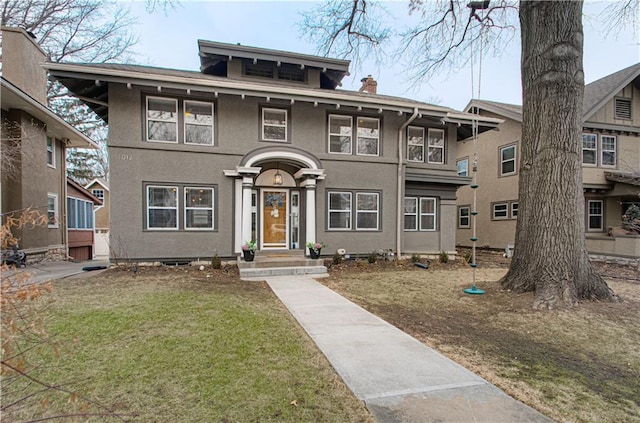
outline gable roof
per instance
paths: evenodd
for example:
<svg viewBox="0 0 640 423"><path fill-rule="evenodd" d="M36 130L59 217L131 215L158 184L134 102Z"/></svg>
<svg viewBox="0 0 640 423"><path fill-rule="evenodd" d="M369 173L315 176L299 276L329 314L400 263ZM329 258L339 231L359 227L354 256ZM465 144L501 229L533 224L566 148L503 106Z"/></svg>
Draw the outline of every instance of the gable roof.
<svg viewBox="0 0 640 423"><path fill-rule="evenodd" d="M93 185L97 184L101 186L106 190L109 191L109 183L105 180L101 178L96 178L91 181L85 185L85 189L88 189L86 190L92 189Z"/></svg>
<svg viewBox="0 0 640 423"><path fill-rule="evenodd" d="M626 86L632 83L640 90L640 62L629 67L599 79L586 85L584 90L583 111L583 121L587 121L591 116ZM472 99L463 110L469 112L476 107L517 121L522 123L522 106L494 101L476 99Z"/></svg>
<svg viewBox="0 0 640 423"><path fill-rule="evenodd" d="M67 177L66 180L68 185L72 186L89 199L96 205L103 205L103 201L96 197L89 191L71 178Z"/></svg>

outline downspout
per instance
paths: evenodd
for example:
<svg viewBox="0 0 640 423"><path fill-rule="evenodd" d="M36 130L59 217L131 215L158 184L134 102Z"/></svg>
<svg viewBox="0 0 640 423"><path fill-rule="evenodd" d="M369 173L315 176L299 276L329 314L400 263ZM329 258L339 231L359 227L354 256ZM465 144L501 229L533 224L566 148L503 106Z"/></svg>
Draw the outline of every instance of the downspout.
<svg viewBox="0 0 640 423"><path fill-rule="evenodd" d="M63 239L62 240L65 250L65 261L69 259L70 255L69 254L68 231L67 216L68 212L67 207L67 170L66 163L67 145L70 140L64 139L66 140L62 140L62 189L63 197L59 205L60 209L64 210L64 213L61 212L63 229L62 234Z"/></svg>
<svg viewBox="0 0 640 423"><path fill-rule="evenodd" d="M419 115L417 106L415 107L413 113L406 122L404 122L398 131L398 156L397 179L397 229L396 238L397 242L396 249L396 256L398 260L401 256L403 224L403 176L403 169L404 147L403 139L404 132L408 125L414 121Z"/></svg>

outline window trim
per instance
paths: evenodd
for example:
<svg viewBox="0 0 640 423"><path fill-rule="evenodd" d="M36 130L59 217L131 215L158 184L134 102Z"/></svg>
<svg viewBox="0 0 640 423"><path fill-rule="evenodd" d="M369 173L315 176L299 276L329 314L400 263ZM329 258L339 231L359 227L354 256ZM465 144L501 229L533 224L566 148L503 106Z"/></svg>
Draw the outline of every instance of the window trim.
<svg viewBox="0 0 640 423"><path fill-rule="evenodd" d="M505 201L501 202L497 202L491 203L491 220L508 220L510 219L509 214L510 208L509 203L508 201ZM504 206L504 213L505 213L504 217L500 216L496 216L496 206Z"/></svg>
<svg viewBox="0 0 640 423"><path fill-rule="evenodd" d="M289 109L285 108L269 107L261 107L261 111L260 140L262 141L284 143L289 143L289 127L288 129L289 121ZM265 111L276 112L284 112L284 125L265 124ZM265 126L274 127L284 127L285 131L285 135L284 139L277 139L267 138L265 135Z"/></svg>
<svg viewBox="0 0 640 423"><path fill-rule="evenodd" d="M381 127L381 123L379 118L368 117L364 116L356 116L356 129L355 133L356 149L356 156L375 157L380 157L380 151ZM375 121L377 124L377 137L370 136L366 136L360 137L358 131L360 127L359 122L360 119L367 121ZM376 154L372 154L360 153L360 138L367 139L376 139Z"/></svg>
<svg viewBox="0 0 640 423"><path fill-rule="evenodd" d="M371 192L359 191L355 193L355 202L354 206L355 210L355 231L380 231L380 196L378 192ZM362 195L375 195L376 199L376 207L375 211L369 210L360 210L358 207L358 197ZM371 214L375 213L376 217L376 224L375 228L360 228L358 225L358 215L361 213Z"/></svg>
<svg viewBox="0 0 640 423"><path fill-rule="evenodd" d="M180 215L179 217L180 206L179 199L180 201L179 189L179 185L173 185L149 184L145 185L146 197L145 205L146 211L146 215L145 230L152 231L178 231L179 229ZM150 188L175 189L175 199L176 203L175 207L166 207L150 206L149 203ZM155 209L175 209L176 213L176 222L175 227L150 227L150 210Z"/></svg>
<svg viewBox="0 0 640 423"><path fill-rule="evenodd" d="M513 144L504 145L499 147L499 176L504 177L516 175L518 170L517 165L517 144L513 143ZM515 149L514 150L514 157L511 159L503 160L503 151L511 148ZM508 173L503 172L503 168L504 164L511 161L515 162L514 163L514 170L511 172L506 172Z"/></svg>
<svg viewBox="0 0 640 423"><path fill-rule="evenodd" d="M460 205L462 206L458 206L458 228L463 229L469 229L471 226L471 209L470 205ZM467 210L467 214L466 216L462 216L462 212L463 208ZM468 223L465 225L462 224L462 218L466 218Z"/></svg>
<svg viewBox="0 0 640 423"><path fill-rule="evenodd" d="M89 231L93 231L95 228L94 203L85 199L77 197L69 196L67 198L67 230ZM83 215L84 217L84 227L79 227L78 222L79 222L78 205L79 201L82 205L85 210ZM74 216L74 222L70 223L69 221L72 215L69 200L71 200L75 203L73 207L74 211L73 218ZM88 208L90 211L89 215L86 214ZM90 226L86 223L90 219ZM89 219L86 217L89 216Z"/></svg>
<svg viewBox="0 0 640 423"><path fill-rule="evenodd" d="M517 201L513 201L509 203L510 219L517 219L517 217L519 209L519 202ZM515 215L514 213L515 210Z"/></svg>
<svg viewBox="0 0 640 423"><path fill-rule="evenodd" d="M184 227L182 228L186 231L210 231L215 230L215 187L191 186L186 185L182 187L183 201L184 206L183 209L183 221ZM212 216L211 223L211 227L188 227L187 222L187 210L211 210ZM211 190L211 208L201 207L188 207L187 202L187 190Z"/></svg>
<svg viewBox="0 0 640 423"><path fill-rule="evenodd" d="M604 219L605 215L604 204L604 200L600 199L586 199L586 209L585 213L586 221L586 232L604 232L605 228L605 223ZM591 216L600 216L600 228L593 228L590 226ZM591 214L590 207L591 203L600 203L600 214Z"/></svg>
<svg viewBox="0 0 640 423"><path fill-rule="evenodd" d="M459 159L456 162L456 167L457 175L460 176L465 177L469 177L469 159L470 158L467 157ZM460 163L465 163L465 170L464 175L460 173Z"/></svg>
<svg viewBox="0 0 640 423"><path fill-rule="evenodd" d="M349 155L353 155L354 133L353 126L353 116L348 115L328 114L328 153L331 154ZM348 135L350 139L349 146L349 152L336 152L331 150L331 137L334 136L342 137L343 136L347 136L337 133L331 133L331 118L338 118L349 119L350 123L350 134Z"/></svg>
<svg viewBox="0 0 640 423"><path fill-rule="evenodd" d="M419 231L428 232L435 232L438 230L437 213L438 209L437 208L438 205L436 197L419 197ZM433 216L433 228L431 229L427 228L423 228L422 223L422 216ZM433 212L423 212L422 202L425 200L433 201Z"/></svg>
<svg viewBox="0 0 640 423"><path fill-rule="evenodd" d="M95 188L91 190L91 194L102 201L104 201L105 190L101 188ZM101 194L100 196L95 193L100 192L101 192Z"/></svg>
<svg viewBox="0 0 640 423"><path fill-rule="evenodd" d="M215 143L215 107L214 103L205 101L185 99L182 99L182 111L183 123L182 127L183 129L183 142L185 145L208 146L213 146ZM190 103L210 106L211 110L211 117L212 121L210 125L209 124L195 123L194 122L188 123L185 117L186 111L186 103ZM187 142L187 125L202 126L211 128L211 142L204 144L192 142ZM179 142L179 139L176 141Z"/></svg>
<svg viewBox="0 0 640 423"><path fill-rule="evenodd" d="M585 167L598 167L598 135L594 133L582 133L581 141L582 139L581 148L581 165ZM593 151L594 163L584 163L584 154L585 150L589 151ZM585 148L584 145L585 140L585 136L594 137L594 148Z"/></svg>
<svg viewBox="0 0 640 423"><path fill-rule="evenodd" d="M58 196L56 193L52 193L48 192L47 195L47 216L48 228L56 229L59 228L59 211ZM53 206L53 210L49 210L49 199L54 199ZM49 216L49 212L53 212L53 219L54 223L51 223Z"/></svg>
<svg viewBox="0 0 640 423"><path fill-rule="evenodd" d="M55 169L56 167L55 141L55 137L51 135L47 134L46 137L46 160L47 166L52 168ZM51 162L49 162L49 153L51 153ZM51 142L51 145L48 144Z"/></svg>
<svg viewBox="0 0 640 423"><path fill-rule="evenodd" d="M425 155L425 128L417 126L407 126L407 149L406 156L408 162L417 163L424 163ZM410 146L416 147L419 146L422 152L420 160L410 159L409 154ZM422 140L420 144L414 142L412 143L410 139L409 132L412 130L420 130L422 134L421 137Z"/></svg>
<svg viewBox="0 0 640 423"><path fill-rule="evenodd" d="M611 168L617 168L617 147L618 145L617 140L617 136L611 135L600 134L599 138L600 140L599 147L600 145L600 152L599 156L600 162L600 167ZM611 164L604 164L604 152L613 152L614 160L614 164L610 165ZM603 138L607 137L613 140L614 146L614 150L605 150L604 145Z"/></svg>
<svg viewBox="0 0 640 423"><path fill-rule="evenodd" d="M418 220L419 218L419 208L418 197L404 197L403 202L403 230L406 232L418 232L419 224ZM415 208L415 212L411 213L408 213L405 211L404 204L407 200L413 200ZM406 216L415 216L415 223L413 228L406 229Z"/></svg>
<svg viewBox="0 0 640 423"><path fill-rule="evenodd" d="M427 153L425 157L425 162L429 164L446 164L446 148L445 150L446 144L446 135L444 129L428 128L427 133ZM438 132L442 134L442 146L431 146L431 138L430 134L433 132ZM441 161L433 161L431 160L429 152L432 148L441 150Z"/></svg>
<svg viewBox="0 0 640 423"><path fill-rule="evenodd" d="M353 222L353 192L349 191L344 191L332 190L327 192L327 231L354 231ZM340 195L347 194L349 195L349 209L331 209L331 194L336 194ZM346 228L335 228L331 227L331 213L344 213L349 212L348 227Z"/></svg>
<svg viewBox="0 0 640 423"><path fill-rule="evenodd" d="M145 137L147 142L175 144L179 144L179 133L178 129L179 125L179 118L180 112L179 105L179 101L177 98L167 97L162 97L147 95L145 98ZM149 99L153 99L165 101L173 101L175 104L175 119L173 120L151 119L149 116ZM175 141L161 140L153 140L149 139L149 121L169 123L175 123Z"/></svg>

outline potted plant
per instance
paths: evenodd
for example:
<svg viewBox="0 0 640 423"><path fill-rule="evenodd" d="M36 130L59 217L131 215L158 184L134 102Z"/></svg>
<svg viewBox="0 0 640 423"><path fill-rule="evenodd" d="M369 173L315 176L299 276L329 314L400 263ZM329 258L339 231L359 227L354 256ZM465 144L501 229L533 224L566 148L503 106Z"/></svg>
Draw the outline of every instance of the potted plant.
<svg viewBox="0 0 640 423"><path fill-rule="evenodd" d="M323 243L319 242L308 242L307 241L306 246L309 250L310 255L312 259L317 259L320 257L320 253L322 248L326 247L327 246Z"/></svg>
<svg viewBox="0 0 640 423"><path fill-rule="evenodd" d="M256 243L255 239L250 241L245 241L243 245L242 246L243 255L246 262L250 262L254 260L256 247Z"/></svg>

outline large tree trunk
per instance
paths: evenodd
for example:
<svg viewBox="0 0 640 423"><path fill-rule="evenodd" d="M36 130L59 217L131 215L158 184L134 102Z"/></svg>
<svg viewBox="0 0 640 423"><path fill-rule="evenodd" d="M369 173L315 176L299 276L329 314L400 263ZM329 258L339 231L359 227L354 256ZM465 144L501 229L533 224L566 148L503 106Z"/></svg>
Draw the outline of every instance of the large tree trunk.
<svg viewBox="0 0 640 423"><path fill-rule="evenodd" d="M518 292L535 291L534 308L549 308L572 305L579 299L615 300L615 296L601 277L595 273L589 261L584 238L584 205L581 162L581 140L584 79L582 63L583 53L582 1L520 1L520 14L522 44L523 124L519 178L519 208L516 235L516 247L509 271L501 282L503 287Z"/></svg>

